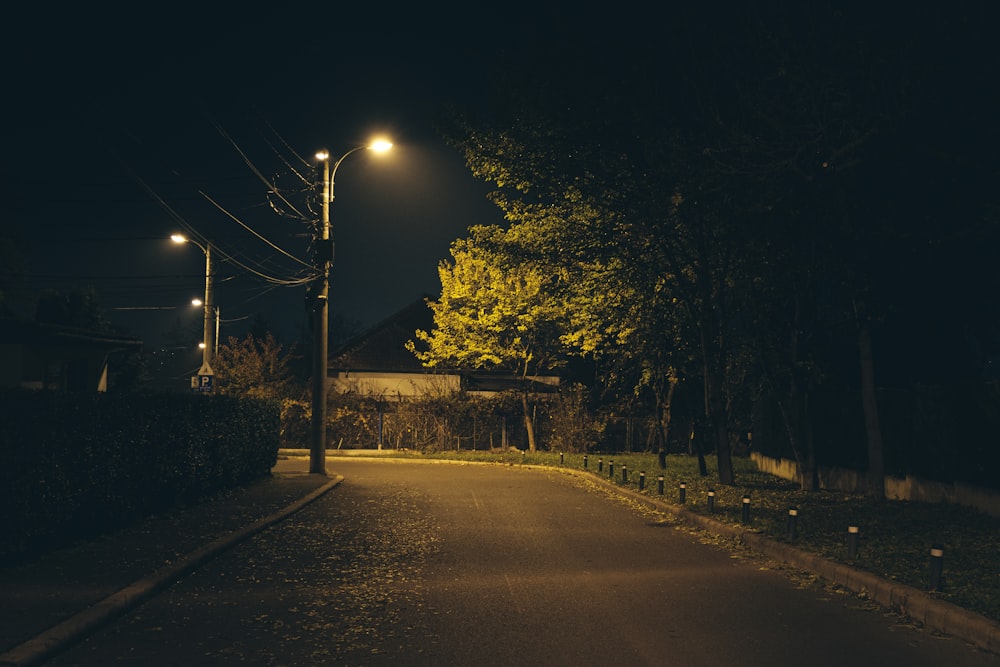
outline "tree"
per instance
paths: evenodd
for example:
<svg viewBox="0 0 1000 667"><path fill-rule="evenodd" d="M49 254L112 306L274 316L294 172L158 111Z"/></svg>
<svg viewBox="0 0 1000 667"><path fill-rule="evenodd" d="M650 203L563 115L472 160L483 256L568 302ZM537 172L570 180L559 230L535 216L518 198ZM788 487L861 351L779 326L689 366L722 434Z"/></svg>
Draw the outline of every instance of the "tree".
<svg viewBox="0 0 1000 667"><path fill-rule="evenodd" d="M516 257L517 242L510 242L514 235L495 226L471 228L471 237L455 241L451 248L452 261L441 262L438 271L442 287L440 297L428 304L434 314L434 328L430 332L418 330L415 335L426 347L419 349L415 341L409 341L407 347L427 366L450 366L465 368L503 369L520 378L523 415L530 451L536 451L537 445L531 403L533 379L543 370L551 370L563 364L559 354L559 322L566 314L552 297L551 287L555 277L541 270L539 265Z"/></svg>
<svg viewBox="0 0 1000 667"><path fill-rule="evenodd" d="M492 196L511 224L508 234L520 242L524 256L551 275L561 276L553 293L569 317L564 321L563 342L581 354L605 362L606 380L627 380L635 392L652 391L659 425L659 451L664 452L667 396L671 394L671 378L689 370L696 356L701 362L706 411L718 455L720 482L732 483L726 377L733 321L731 304L740 302L737 274L743 256L735 250L734 223L711 198L718 198L718 184L679 179L680 167L647 154L666 146L625 145L620 151L588 143L598 121L590 115L565 119L556 115L534 119L520 131L468 130L459 143L474 174L500 187ZM664 181L686 186L681 190L665 190Z"/></svg>
<svg viewBox="0 0 1000 667"><path fill-rule="evenodd" d="M272 334L268 333L264 338L257 338L252 334L248 334L242 341L230 336L227 343L220 345L213 368L218 382L216 389L219 394L245 396L260 399L279 401L291 395L293 388L292 374L288 368L293 352L283 353L283 346L276 341Z"/></svg>
<svg viewBox="0 0 1000 667"><path fill-rule="evenodd" d="M661 256L662 247L636 226L630 226L611 255L589 258L565 269L572 273L572 288L568 290L569 330L563 334L563 341L577 354L594 360L603 388L602 398L624 404L631 413L635 406L647 405L652 413L653 428L651 432L661 468L665 468L675 393L683 378L691 373L695 356L689 345L690 321L687 310L671 286L673 275Z"/></svg>
<svg viewBox="0 0 1000 667"><path fill-rule="evenodd" d="M563 341L602 363L606 380L669 389L669 370L700 380L722 483L732 482L729 437L742 426L757 388L763 386L781 402L784 426L801 465L802 484L811 488L816 459L812 444L815 387L835 377L851 394L823 393L847 404L864 399L872 480L882 458L873 379L876 359L884 383L887 352L899 371L919 372L929 347L915 330L927 328L928 293L946 305L971 292L968 285L997 280L982 263L979 272L951 259L944 267L942 219L982 237L983 199L996 172L988 150L969 152L964 146L996 144L995 102L984 104L972 79L989 80L998 60L953 39L971 29L976 19L940 12L932 19L877 10L857 14L833 2L791 8L757 7L708 18L696 8L676 10L653 49L636 43L560 52L565 68L540 79L520 69L487 122L472 120L455 132L472 173L498 187L492 196L518 233L531 238L542 265L563 271L558 294L571 315ZM891 322L911 324L895 345L911 345L908 356L880 342ZM931 26L947 46L929 51L920 35ZM848 366L865 381L843 381ZM840 363L848 349L859 364Z"/></svg>
<svg viewBox="0 0 1000 667"><path fill-rule="evenodd" d="M283 441L294 441L303 435L302 423L309 418L308 403L303 397L303 391L296 383L290 366L294 358L294 347L285 353L282 347L268 331L261 339L250 333L242 340L231 336L226 343L220 345L213 363L216 381L216 391L223 395L243 396L280 403L281 437Z"/></svg>

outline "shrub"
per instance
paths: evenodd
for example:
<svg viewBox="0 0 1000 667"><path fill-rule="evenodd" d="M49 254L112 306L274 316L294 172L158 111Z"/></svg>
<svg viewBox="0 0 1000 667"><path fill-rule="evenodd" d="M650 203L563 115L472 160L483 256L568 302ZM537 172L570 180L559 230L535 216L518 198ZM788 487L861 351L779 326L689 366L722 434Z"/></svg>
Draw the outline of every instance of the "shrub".
<svg viewBox="0 0 1000 667"><path fill-rule="evenodd" d="M0 441L0 530L7 539L0 549L0 561L11 560L38 550L119 527L142 516L244 484L268 475L276 460L279 443L279 407L272 402L223 396L200 396L181 394L58 394L20 390L0 391L0 417L5 425Z"/></svg>

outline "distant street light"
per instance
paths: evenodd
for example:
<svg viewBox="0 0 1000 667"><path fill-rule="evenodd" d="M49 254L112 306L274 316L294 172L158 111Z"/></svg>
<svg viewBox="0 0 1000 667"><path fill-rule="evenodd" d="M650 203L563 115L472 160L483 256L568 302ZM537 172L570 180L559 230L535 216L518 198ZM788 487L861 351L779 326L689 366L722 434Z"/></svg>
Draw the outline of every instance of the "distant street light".
<svg viewBox="0 0 1000 667"><path fill-rule="evenodd" d="M211 257L212 244L208 241L204 245L181 234L175 234L170 237L172 241L179 244L192 243L202 250L205 256L205 296L203 302L203 359L202 366L198 372L199 376L213 376L211 365L216 348L217 350L216 335L217 324L213 324L214 314L214 278Z"/></svg>
<svg viewBox="0 0 1000 667"><path fill-rule="evenodd" d="M214 312L214 336L213 359L218 356L219 339L221 315L221 309L218 305L214 305L212 308ZM191 304L195 306L203 306L205 301L196 298L191 300ZM203 350L206 344L203 340L199 345Z"/></svg>
<svg viewBox="0 0 1000 667"><path fill-rule="evenodd" d="M323 163L321 220L315 244L315 258L318 275L314 290L314 300L312 312L314 318L313 333L312 413L311 427L310 473L325 474L326 425L327 411L328 336L329 318L329 271L333 258L333 245L330 236L330 205L334 199L334 186L336 173L341 163L350 155L363 149L370 149L378 153L386 152L393 146L390 142L380 139L368 144L358 146L345 153L330 167L330 153L323 149L316 154L316 158Z"/></svg>

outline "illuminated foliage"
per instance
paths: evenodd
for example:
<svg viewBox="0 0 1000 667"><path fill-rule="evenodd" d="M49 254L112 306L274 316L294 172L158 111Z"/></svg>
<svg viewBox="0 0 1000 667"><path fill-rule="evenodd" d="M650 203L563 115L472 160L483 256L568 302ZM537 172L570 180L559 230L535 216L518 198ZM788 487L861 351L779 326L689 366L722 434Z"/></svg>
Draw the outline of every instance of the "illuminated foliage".
<svg viewBox="0 0 1000 667"><path fill-rule="evenodd" d="M527 257L515 231L505 231L495 226L471 228L471 237L455 241L451 248L452 260L440 263L439 274L442 287L440 298L428 303L434 314L434 328L430 332L418 330L415 337L424 345L419 348L415 341L410 341L407 347L426 365L506 371L522 379L522 407L531 452L536 450L533 413L529 398L531 379L543 371L553 369L562 364L559 339L561 323L566 317L565 305L553 296L561 277L546 270L546 265Z"/></svg>
<svg viewBox="0 0 1000 667"><path fill-rule="evenodd" d="M566 315L552 295L552 284L559 278L546 274L540 265L529 262L514 262L499 251L487 249L487 243L505 240L505 231L495 227L472 228L473 237L452 243L452 261L440 263L439 272L442 287L440 299L428 303L434 314L434 328L431 332L417 331L417 337L427 348L419 351L411 341L410 347L421 361L428 366L450 366L505 370L527 378L558 365L558 324Z"/></svg>
<svg viewBox="0 0 1000 667"><path fill-rule="evenodd" d="M551 295L564 315L560 320L559 340L566 349L593 361L603 385L600 398L619 402L630 414L641 401L654 416L657 448L664 452L669 435L670 402L682 378L699 373L701 382L715 388L706 410L717 427L718 441L728 447L728 419L725 413L726 329L724 300L739 299L734 260L739 258L725 232L728 219L694 200L689 207L678 190L664 192L662 171L640 173L636 157L642 158L642 146L635 146L638 156L605 150L591 142L593 116L583 121L541 118L515 131L472 130L460 144L474 173L499 186L492 197L511 223L504 238L518 248L507 259L544 268L544 275L559 277L551 283ZM723 481L732 481L727 456L721 456Z"/></svg>

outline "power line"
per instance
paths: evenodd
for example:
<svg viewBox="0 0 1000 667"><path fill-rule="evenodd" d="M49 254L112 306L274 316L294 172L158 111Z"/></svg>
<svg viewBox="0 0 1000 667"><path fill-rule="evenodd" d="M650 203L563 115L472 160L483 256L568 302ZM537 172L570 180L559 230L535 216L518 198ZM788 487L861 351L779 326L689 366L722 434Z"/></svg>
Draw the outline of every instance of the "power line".
<svg viewBox="0 0 1000 667"><path fill-rule="evenodd" d="M177 274L155 275L111 275L65 274L35 274L0 272L0 277L9 278L40 280L161 280L186 280L203 278L205 274Z"/></svg>

